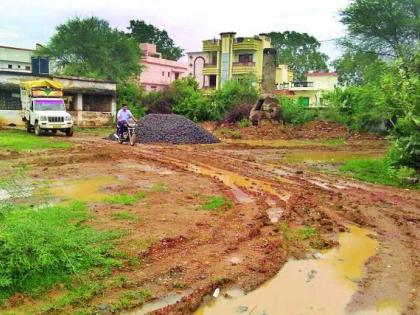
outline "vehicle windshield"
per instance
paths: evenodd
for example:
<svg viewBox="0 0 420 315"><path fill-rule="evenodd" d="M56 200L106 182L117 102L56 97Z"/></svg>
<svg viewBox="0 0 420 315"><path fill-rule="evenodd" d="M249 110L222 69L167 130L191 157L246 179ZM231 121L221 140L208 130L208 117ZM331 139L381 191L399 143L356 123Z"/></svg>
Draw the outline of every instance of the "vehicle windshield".
<svg viewBox="0 0 420 315"><path fill-rule="evenodd" d="M34 110L37 111L64 111L65 109L65 105L63 100L55 99L51 99L49 100L34 100Z"/></svg>

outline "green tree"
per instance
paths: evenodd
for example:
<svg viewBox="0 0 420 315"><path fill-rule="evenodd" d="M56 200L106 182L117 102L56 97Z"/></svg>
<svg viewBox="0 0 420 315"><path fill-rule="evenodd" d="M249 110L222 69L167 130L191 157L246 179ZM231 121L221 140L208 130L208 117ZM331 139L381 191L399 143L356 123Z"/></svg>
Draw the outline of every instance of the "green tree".
<svg viewBox="0 0 420 315"><path fill-rule="evenodd" d="M367 53L359 51L353 51L348 48L341 57L333 61L332 64L338 74L339 83L345 85L361 85L369 82L373 83L378 81L385 67L385 62L379 58L375 53Z"/></svg>
<svg viewBox="0 0 420 315"><path fill-rule="evenodd" d="M151 43L156 44L158 52L162 53L162 57L168 59L173 60L177 60L182 57L183 49L175 45L174 41L170 38L166 30L161 30L157 28L151 24L148 24L143 21L135 20L130 20L130 25L127 29L130 31L129 35L133 38L139 43Z"/></svg>
<svg viewBox="0 0 420 315"><path fill-rule="evenodd" d="M348 29L348 37L341 43L345 46L357 51L372 52L379 56L395 58L400 57L406 57L413 54L418 47L420 22L419 18L420 8L420 4L419 0L353 0L348 7L340 13L341 21Z"/></svg>
<svg viewBox="0 0 420 315"><path fill-rule="evenodd" d="M133 76L139 74L140 70L139 62L140 52L135 41L116 29L111 27L107 21L95 17L83 18L76 17L58 26L55 33L50 40L47 46L39 50L38 54L48 55L65 74L70 75L112 80L121 81Z"/></svg>
<svg viewBox="0 0 420 315"><path fill-rule="evenodd" d="M282 64L287 64L294 72L295 79L300 80L304 79L304 74L310 71L327 71L328 56L319 50L321 45L319 41L314 37L306 33L300 33L292 31L287 31L285 32L273 32L269 33L273 45L277 50L278 62Z"/></svg>

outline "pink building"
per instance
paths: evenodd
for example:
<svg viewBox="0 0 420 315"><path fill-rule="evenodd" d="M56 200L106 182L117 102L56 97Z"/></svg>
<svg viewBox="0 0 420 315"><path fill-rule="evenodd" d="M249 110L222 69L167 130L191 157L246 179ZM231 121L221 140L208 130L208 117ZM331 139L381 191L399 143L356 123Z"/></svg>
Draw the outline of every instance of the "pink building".
<svg viewBox="0 0 420 315"><path fill-rule="evenodd" d="M141 62L144 67L140 76L139 84L147 91L151 91L162 90L169 86L171 82L179 78L185 77L187 74L187 65L181 62L163 59L160 53L156 51L156 44L143 43L139 45L142 52L142 58Z"/></svg>

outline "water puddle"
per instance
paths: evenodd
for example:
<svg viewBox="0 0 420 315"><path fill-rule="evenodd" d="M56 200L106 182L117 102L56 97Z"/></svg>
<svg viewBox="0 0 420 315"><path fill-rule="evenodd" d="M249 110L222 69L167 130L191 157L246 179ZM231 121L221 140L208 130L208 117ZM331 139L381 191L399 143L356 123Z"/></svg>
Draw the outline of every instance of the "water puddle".
<svg viewBox="0 0 420 315"><path fill-rule="evenodd" d="M341 144L333 142L324 141L310 140L301 140L291 139L293 140L277 139L268 140L260 139L257 140L253 139L235 139L237 140L229 139L225 139L224 142L230 144L244 144L252 146L275 147L295 147L318 146L330 146L336 147Z"/></svg>
<svg viewBox="0 0 420 315"><path fill-rule="evenodd" d="M339 247L325 251L321 255L317 255L320 259L296 260L291 260L287 262L274 278L266 282L259 288L246 295L237 290L228 291L217 299L213 298L210 302L196 311L194 315L229 314L277 315L312 314L345 314L345 307L350 301L352 296L357 290L357 281L361 279L364 273L364 265L369 257L374 256L378 244L377 241L367 236L371 231L354 226L348 225L350 232L339 233Z"/></svg>
<svg viewBox="0 0 420 315"><path fill-rule="evenodd" d="M175 304L183 298L191 294L192 293L191 289L181 293L176 293L170 294L163 299L162 299L152 302L144 304L140 309L135 310L125 313L122 314L127 315L143 315L160 309L165 307L169 305Z"/></svg>
<svg viewBox="0 0 420 315"><path fill-rule="evenodd" d="M234 189L238 187L246 188L251 191L263 191L271 194L278 197L282 200L286 202L290 198L290 194L286 192L281 193L276 190L270 183L259 180L246 177L235 173L230 171L215 168L208 166L204 167L193 164L188 164L187 168L191 171L196 173L205 175L216 178L223 182L227 186Z"/></svg>
<svg viewBox="0 0 420 315"><path fill-rule="evenodd" d="M290 151L286 153L284 157L284 161L289 162L304 162L309 163L326 162L334 164L337 163L343 163L349 160L353 160L368 159L378 158L383 156L384 152L375 151L373 152L365 152L339 151L317 150L300 150L298 151Z"/></svg>
<svg viewBox="0 0 420 315"><path fill-rule="evenodd" d="M47 190L54 196L66 200L72 199L84 201L99 201L103 199L109 195L103 191L104 187L114 184L118 182L118 178L111 176L104 177L96 177L84 179L56 181L52 183L52 187Z"/></svg>

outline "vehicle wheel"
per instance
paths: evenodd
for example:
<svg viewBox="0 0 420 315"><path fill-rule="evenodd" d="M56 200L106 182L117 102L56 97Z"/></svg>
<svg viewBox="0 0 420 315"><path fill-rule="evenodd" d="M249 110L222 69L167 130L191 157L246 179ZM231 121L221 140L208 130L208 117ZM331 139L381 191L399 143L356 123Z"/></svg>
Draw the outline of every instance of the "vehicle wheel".
<svg viewBox="0 0 420 315"><path fill-rule="evenodd" d="M57 130L53 129L55 130L51 130L52 135L53 134L57 134Z"/></svg>
<svg viewBox="0 0 420 315"><path fill-rule="evenodd" d="M73 128L67 128L65 131L66 136L70 137L73 136Z"/></svg>
<svg viewBox="0 0 420 315"><path fill-rule="evenodd" d="M118 138L118 143L121 144L124 142L124 139L121 137Z"/></svg>
<svg viewBox="0 0 420 315"><path fill-rule="evenodd" d="M30 123L29 120L26 120L25 124L26 128L26 130L29 134L30 133L32 132L32 128Z"/></svg>
<svg viewBox="0 0 420 315"><path fill-rule="evenodd" d="M130 145L133 146L136 144L137 140L136 134L133 132L130 137Z"/></svg>
<svg viewBox="0 0 420 315"><path fill-rule="evenodd" d="M39 122L35 122L34 128L35 132L35 135L40 136L44 133L43 132L38 123Z"/></svg>

